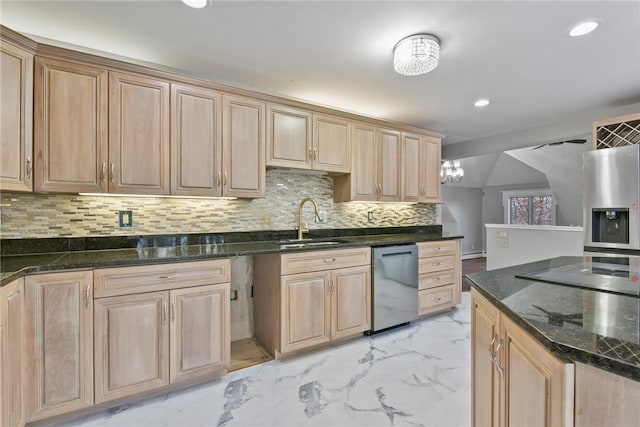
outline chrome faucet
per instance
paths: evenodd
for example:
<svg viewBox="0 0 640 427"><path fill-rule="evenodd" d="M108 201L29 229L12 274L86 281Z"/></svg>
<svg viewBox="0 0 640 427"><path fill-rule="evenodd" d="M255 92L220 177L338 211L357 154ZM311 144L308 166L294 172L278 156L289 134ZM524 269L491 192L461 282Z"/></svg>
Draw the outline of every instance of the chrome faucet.
<svg viewBox="0 0 640 427"><path fill-rule="evenodd" d="M309 197L303 198L299 204L298 211L298 240L303 240L303 221L302 210L305 203L309 201L313 204L315 212L316 217L320 222L321 219L318 208L318 205L315 199Z"/></svg>

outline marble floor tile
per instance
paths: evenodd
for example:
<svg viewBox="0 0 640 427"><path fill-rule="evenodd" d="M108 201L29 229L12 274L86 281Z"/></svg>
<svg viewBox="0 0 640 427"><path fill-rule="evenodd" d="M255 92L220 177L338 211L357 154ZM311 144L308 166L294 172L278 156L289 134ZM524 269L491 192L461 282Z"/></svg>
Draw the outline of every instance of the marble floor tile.
<svg viewBox="0 0 640 427"><path fill-rule="evenodd" d="M272 361L233 372L214 382L129 405L124 405L65 424L70 426L129 427L163 426L178 427L212 426L216 427L249 426L467 426L471 425L470 390L470 293L462 294L462 303L452 312L417 321L407 326L368 337L363 337L307 354L278 361Z"/></svg>

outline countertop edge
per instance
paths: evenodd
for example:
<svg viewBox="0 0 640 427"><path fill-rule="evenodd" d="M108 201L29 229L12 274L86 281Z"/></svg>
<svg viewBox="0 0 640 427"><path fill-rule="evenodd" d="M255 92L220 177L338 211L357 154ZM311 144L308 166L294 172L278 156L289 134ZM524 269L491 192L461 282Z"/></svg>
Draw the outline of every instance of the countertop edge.
<svg viewBox="0 0 640 427"><path fill-rule="evenodd" d="M511 320L521 327L539 343L557 357L567 361L583 363L606 371L624 377L640 382L640 366L635 365L616 360L559 342L555 341L547 336L533 325L512 310L471 278L466 276L471 282L473 288L495 306Z"/></svg>
<svg viewBox="0 0 640 427"><path fill-rule="evenodd" d="M440 236L422 236L418 234L413 236L383 235L339 237L343 242L328 247L282 248L275 242L266 241L261 243L271 245L261 249L252 248L250 249L234 250L232 245L240 245L244 243L222 243L215 245L222 252L162 257L153 257L141 259L111 259L101 262L94 259L89 262L64 262L74 255L90 253L94 254L118 251L135 251L136 249L129 248L125 249L107 249L103 250L33 254L33 256L51 256L56 258L47 263L28 265L17 270L0 274L0 288L29 274L58 271L76 270L125 266L185 262L209 259L277 253L289 253L307 251L314 251L351 248L356 247L411 244L432 241L458 240L464 237L460 235ZM7 255L0 258L5 259L12 257L27 257L31 255Z"/></svg>

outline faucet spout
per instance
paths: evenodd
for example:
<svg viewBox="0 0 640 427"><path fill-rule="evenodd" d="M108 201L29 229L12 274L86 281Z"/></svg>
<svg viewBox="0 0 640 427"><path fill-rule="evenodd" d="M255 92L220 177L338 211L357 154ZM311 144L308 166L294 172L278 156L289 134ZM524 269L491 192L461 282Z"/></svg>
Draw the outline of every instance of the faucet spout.
<svg viewBox="0 0 640 427"><path fill-rule="evenodd" d="M302 217L303 219L302 213L303 207L306 202L311 202L314 208L316 217L320 222L321 218L319 214L319 210L318 205L315 199L309 197L305 197L300 201L298 208L298 240L303 240L303 222Z"/></svg>

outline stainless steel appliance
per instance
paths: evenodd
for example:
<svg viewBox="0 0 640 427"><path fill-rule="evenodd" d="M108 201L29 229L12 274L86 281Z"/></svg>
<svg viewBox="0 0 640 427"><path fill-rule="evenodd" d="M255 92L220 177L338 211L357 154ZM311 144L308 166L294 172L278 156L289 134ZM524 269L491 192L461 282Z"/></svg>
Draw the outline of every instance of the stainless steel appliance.
<svg viewBox="0 0 640 427"><path fill-rule="evenodd" d="M597 150L584 153L583 158L583 186L585 245L588 249L595 248L606 248L640 250L640 145L627 146Z"/></svg>
<svg viewBox="0 0 640 427"><path fill-rule="evenodd" d="M372 332L378 331L409 322L418 318L418 249L416 245L400 245L398 246L376 247L372 248L373 259L372 270L373 281L372 302Z"/></svg>

